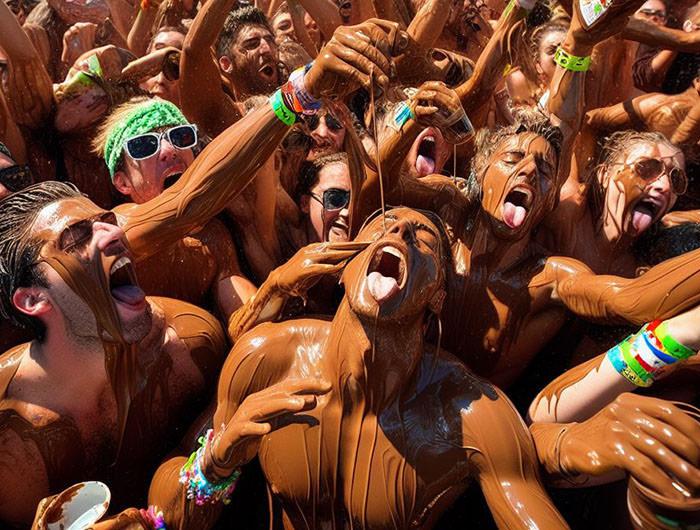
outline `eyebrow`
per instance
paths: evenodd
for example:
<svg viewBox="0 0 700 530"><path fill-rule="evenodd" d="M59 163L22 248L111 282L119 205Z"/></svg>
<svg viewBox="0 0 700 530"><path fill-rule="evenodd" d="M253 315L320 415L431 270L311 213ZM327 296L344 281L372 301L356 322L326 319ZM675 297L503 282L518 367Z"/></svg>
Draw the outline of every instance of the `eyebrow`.
<svg viewBox="0 0 700 530"><path fill-rule="evenodd" d="M418 223L413 226L417 229L421 229L426 231L432 235L437 239L439 239L439 238L436 232L430 227L422 223Z"/></svg>

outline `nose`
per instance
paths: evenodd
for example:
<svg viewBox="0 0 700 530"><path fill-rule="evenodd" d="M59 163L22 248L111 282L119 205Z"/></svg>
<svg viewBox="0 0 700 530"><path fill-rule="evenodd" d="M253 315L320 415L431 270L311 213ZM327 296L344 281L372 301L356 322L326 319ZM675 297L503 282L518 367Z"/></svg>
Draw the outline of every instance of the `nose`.
<svg viewBox="0 0 700 530"><path fill-rule="evenodd" d="M522 160L518 168L517 177L524 177L531 183L532 183L537 174L537 166L535 158L531 153Z"/></svg>
<svg viewBox="0 0 700 530"><path fill-rule="evenodd" d="M265 38L261 38L260 40L260 44L258 50L261 55L269 55L271 52L271 47L267 40Z"/></svg>
<svg viewBox="0 0 700 530"><path fill-rule="evenodd" d="M406 242L410 244L413 240L413 231L409 225L404 221L397 221L390 226L386 233L400 238Z"/></svg>
<svg viewBox="0 0 700 530"><path fill-rule="evenodd" d="M671 191L671 184L670 179L666 171L657 178L649 184L649 189L654 190L658 192L665 193Z"/></svg>
<svg viewBox="0 0 700 530"><path fill-rule="evenodd" d="M176 149L172 145L166 138L162 138L160 147L159 156L160 161L167 161L175 158L176 154Z"/></svg>
<svg viewBox="0 0 700 530"><path fill-rule="evenodd" d="M93 238L98 250L108 256L119 254L125 252L128 248L126 236L121 227L112 224L101 222L95 222L93 225Z"/></svg>

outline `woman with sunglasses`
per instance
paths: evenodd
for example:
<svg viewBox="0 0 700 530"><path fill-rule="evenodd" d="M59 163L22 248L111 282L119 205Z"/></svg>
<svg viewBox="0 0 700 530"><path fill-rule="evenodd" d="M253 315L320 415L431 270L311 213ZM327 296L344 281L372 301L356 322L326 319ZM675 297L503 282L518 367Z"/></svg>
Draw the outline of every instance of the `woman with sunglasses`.
<svg viewBox="0 0 700 530"><path fill-rule="evenodd" d="M142 204L158 196L177 181L194 160L198 142L197 126L189 123L178 109L169 102L157 99L137 98L119 107L108 117L94 143L95 150L104 154L114 187L134 203ZM228 318L256 289L241 273L234 245L228 230L222 222L214 217L200 230L187 236L170 247L137 265L138 277L145 292L150 295L158 295L187 301L201 307L217 310L221 317ZM161 274L167 269L168 275Z"/></svg>

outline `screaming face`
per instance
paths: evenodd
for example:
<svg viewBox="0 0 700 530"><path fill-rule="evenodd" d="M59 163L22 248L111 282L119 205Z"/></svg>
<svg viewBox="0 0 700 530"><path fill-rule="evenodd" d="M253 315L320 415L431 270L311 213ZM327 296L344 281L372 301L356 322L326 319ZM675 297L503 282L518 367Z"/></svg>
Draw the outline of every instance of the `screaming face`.
<svg viewBox="0 0 700 530"><path fill-rule="evenodd" d="M85 197L62 200L47 206L40 211L33 227L32 236L46 242L40 252L49 285L48 294L54 304L62 314L68 326L81 326L81 335L108 341L132 344L142 339L151 328L151 313L144 294L139 287L125 234L117 224L116 216L112 213L99 208Z"/></svg>
<svg viewBox="0 0 700 530"><path fill-rule="evenodd" d="M425 216L407 208L396 208L386 214L386 233L381 216L374 219L359 233L357 239L375 241L346 265L343 280L350 305L356 314L373 319L399 321L414 318L424 312L437 293L441 292L443 256L439 229Z"/></svg>
<svg viewBox="0 0 700 530"><path fill-rule="evenodd" d="M495 233L500 237L519 239L531 230L553 208L558 190L556 183L557 156L555 150L545 138L534 133L527 132L508 137L502 141L490 158L489 163L482 180L483 195L482 202L483 210L490 215Z"/></svg>

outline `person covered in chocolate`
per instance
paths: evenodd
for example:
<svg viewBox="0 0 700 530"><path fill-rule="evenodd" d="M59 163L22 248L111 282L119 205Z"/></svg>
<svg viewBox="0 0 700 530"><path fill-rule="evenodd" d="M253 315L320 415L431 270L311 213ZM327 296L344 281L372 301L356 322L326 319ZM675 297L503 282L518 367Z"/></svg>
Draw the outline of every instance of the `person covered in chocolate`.
<svg viewBox="0 0 700 530"><path fill-rule="evenodd" d="M180 301L147 298L137 283L134 262L158 253L207 222L244 188L263 162L268 159L289 130L290 121L296 120L291 99L295 95L278 90L269 103L246 116L207 147L176 182L156 197L141 204L125 204L110 212L98 207L68 183L39 183L0 202L2 253L2 315L33 328L37 338L2 355L2 406L1 470L4 487L0 495L0 519L14 525L30 523L39 500L89 477L106 477L113 491L113 509L143 505L148 479L159 462L205 404L225 354L226 338L217 320L203 310ZM370 46L332 40L332 49L323 53L306 75L305 84L311 97L344 96L371 80L358 69L369 63L378 71L386 71L389 51L398 31L395 24L376 20L353 28L340 28L339 33L360 32L372 39Z"/></svg>

